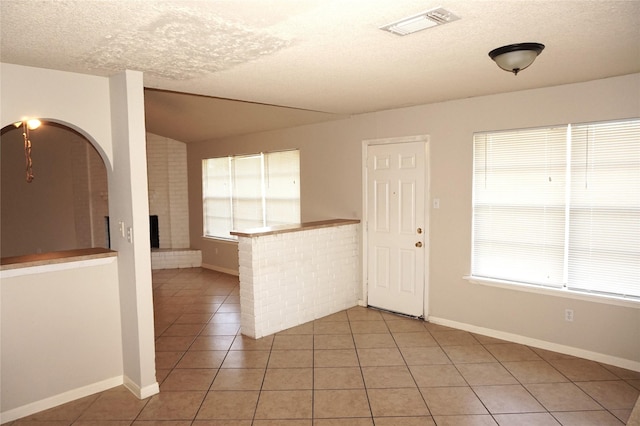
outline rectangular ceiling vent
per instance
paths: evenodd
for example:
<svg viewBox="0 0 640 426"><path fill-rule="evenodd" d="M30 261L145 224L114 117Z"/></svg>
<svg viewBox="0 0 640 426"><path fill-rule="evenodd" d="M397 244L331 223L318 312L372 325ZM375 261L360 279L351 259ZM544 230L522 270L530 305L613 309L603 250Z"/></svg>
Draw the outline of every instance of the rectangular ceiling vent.
<svg viewBox="0 0 640 426"><path fill-rule="evenodd" d="M455 21L461 18L446 9L439 7L441 8L432 9L413 16L411 16L383 26L380 29L402 36L408 35L425 29Z"/></svg>

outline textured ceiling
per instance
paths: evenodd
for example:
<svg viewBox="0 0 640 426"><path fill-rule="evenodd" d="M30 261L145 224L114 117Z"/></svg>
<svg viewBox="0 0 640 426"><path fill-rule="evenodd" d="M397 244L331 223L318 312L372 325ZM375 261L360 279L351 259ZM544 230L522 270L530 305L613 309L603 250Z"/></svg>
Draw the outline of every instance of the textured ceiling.
<svg viewBox="0 0 640 426"><path fill-rule="evenodd" d="M640 1L547 1L391 0L229 0L171 1L1 0L0 5L0 57L3 62L106 76L125 69L144 71L148 131L187 142L327 120L347 115L419 104L570 83L640 72ZM530 41L545 43L546 48L532 66L515 77L499 69L486 55L491 50L502 45ZM403 37L377 29L385 24L441 5L462 18L455 22Z"/></svg>

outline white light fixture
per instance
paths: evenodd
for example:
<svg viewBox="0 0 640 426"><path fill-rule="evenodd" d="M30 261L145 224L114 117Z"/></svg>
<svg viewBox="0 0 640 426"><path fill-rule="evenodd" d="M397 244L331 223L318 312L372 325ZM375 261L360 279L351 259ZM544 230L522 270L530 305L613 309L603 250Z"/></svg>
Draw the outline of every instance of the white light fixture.
<svg viewBox="0 0 640 426"><path fill-rule="evenodd" d="M512 72L516 75L522 70L530 66L545 47L543 44L537 43L518 43L497 48L489 52L489 56L494 60L499 67L508 72Z"/></svg>
<svg viewBox="0 0 640 426"><path fill-rule="evenodd" d="M413 33L419 31L436 26L445 24L460 19L458 16L443 8L436 8L408 17L380 27L380 29L402 36L408 35Z"/></svg>

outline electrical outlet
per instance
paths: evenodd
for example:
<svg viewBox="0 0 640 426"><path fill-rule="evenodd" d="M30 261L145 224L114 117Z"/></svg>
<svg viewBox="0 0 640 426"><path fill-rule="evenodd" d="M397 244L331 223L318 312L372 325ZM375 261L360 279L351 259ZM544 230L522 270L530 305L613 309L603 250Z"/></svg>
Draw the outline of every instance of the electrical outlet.
<svg viewBox="0 0 640 426"><path fill-rule="evenodd" d="M565 321L572 322L573 322L574 318L574 311L571 309L565 309Z"/></svg>
<svg viewBox="0 0 640 426"><path fill-rule="evenodd" d="M439 209L440 207L440 199L438 198L434 198L433 201L433 208L435 209Z"/></svg>
<svg viewBox="0 0 640 426"><path fill-rule="evenodd" d="M127 241L130 243L132 243L132 229L133 228L129 227L127 229Z"/></svg>

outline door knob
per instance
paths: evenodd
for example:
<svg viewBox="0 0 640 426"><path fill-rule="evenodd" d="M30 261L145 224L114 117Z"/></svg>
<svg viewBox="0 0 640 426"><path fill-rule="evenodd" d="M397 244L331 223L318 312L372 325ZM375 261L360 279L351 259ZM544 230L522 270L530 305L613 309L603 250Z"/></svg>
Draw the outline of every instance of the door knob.
<svg viewBox="0 0 640 426"><path fill-rule="evenodd" d="M417 228L417 234L422 234L422 228Z"/></svg>
<svg viewBox="0 0 640 426"><path fill-rule="evenodd" d="M416 242L415 246L419 248L423 246L422 242Z"/></svg>

